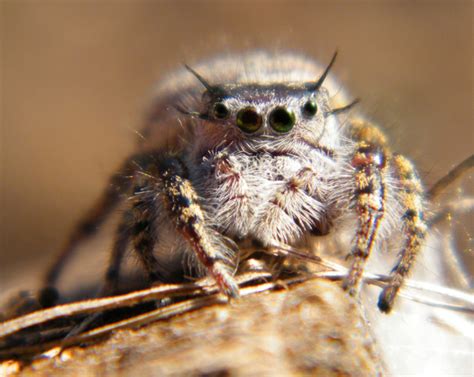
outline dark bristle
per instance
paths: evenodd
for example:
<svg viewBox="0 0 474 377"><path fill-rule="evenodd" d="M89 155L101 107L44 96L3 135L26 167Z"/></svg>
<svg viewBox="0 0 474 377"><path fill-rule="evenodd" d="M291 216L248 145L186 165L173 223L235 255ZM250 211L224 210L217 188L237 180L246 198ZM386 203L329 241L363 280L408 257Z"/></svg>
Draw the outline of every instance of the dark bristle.
<svg viewBox="0 0 474 377"><path fill-rule="evenodd" d="M216 85L212 85L202 76L189 66L185 63L185 68L196 77L212 96L216 98L222 98L226 96L227 96L227 92L220 86Z"/></svg>
<svg viewBox="0 0 474 377"><path fill-rule="evenodd" d="M326 115L334 115L342 113L350 110L351 109L360 102L360 99L357 98L347 105L338 108L332 109L327 112L326 111Z"/></svg>
<svg viewBox="0 0 474 377"><path fill-rule="evenodd" d="M185 68L196 77L207 90L212 93L214 92L214 87L205 79L198 73L196 71L186 64L185 63Z"/></svg>
<svg viewBox="0 0 474 377"><path fill-rule="evenodd" d="M314 83L310 83L306 85L308 89L308 90L313 92L319 90L322 85L323 84L333 65L335 61L338 54L338 51L336 50L330 62L323 73L318 80Z"/></svg>

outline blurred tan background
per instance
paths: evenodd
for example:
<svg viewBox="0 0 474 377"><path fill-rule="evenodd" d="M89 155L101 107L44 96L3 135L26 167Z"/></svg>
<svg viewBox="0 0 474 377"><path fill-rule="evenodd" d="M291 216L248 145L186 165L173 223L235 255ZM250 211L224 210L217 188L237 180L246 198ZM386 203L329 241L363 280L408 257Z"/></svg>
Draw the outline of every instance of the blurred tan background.
<svg viewBox="0 0 474 377"><path fill-rule="evenodd" d="M36 273L42 271L82 213L103 188L110 173L133 148L135 137L133 130L139 128L155 82L168 71L181 64L224 51L237 51L252 48L290 48L327 62L337 47L340 55L334 71L351 94L362 99L361 107L373 119L384 127L392 138L395 149L406 154L416 161L426 182L430 184L473 151L473 5L472 1L410 2L382 1L43 1L4 1L0 2L1 68L1 208L0 287L7 281L22 274L24 263L34 264Z"/></svg>

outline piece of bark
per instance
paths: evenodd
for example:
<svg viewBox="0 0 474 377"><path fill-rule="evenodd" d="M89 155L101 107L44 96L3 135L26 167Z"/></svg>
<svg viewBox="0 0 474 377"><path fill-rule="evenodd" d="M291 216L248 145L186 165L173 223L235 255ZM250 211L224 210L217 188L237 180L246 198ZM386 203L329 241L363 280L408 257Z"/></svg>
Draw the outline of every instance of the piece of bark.
<svg viewBox="0 0 474 377"><path fill-rule="evenodd" d="M277 375L294 376L299 375L336 376L375 376L381 374L381 364L375 350L374 342L369 333L367 321L363 318L359 305L342 291L339 283L316 279L281 290L251 295L229 304L209 306L136 329L118 331L106 340L83 347L72 347L53 357L37 360L22 369L20 376L118 376L220 376Z"/></svg>

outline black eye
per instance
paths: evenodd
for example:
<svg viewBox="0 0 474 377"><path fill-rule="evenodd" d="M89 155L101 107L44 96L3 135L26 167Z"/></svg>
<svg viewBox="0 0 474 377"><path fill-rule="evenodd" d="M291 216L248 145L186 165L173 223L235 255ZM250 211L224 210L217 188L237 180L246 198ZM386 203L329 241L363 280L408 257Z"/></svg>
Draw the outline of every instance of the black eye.
<svg viewBox="0 0 474 377"><path fill-rule="evenodd" d="M293 112L289 110L284 107L277 107L270 113L269 118L269 122L271 127L276 131L282 133L290 131L293 127L295 123L295 116Z"/></svg>
<svg viewBox="0 0 474 377"><path fill-rule="evenodd" d="M224 119L228 117L229 115L229 110L225 104L218 102L220 103L216 103L213 108L213 114L215 118L220 119Z"/></svg>
<svg viewBox="0 0 474 377"><path fill-rule="evenodd" d="M313 116L317 113L318 109L317 105L315 101L309 100L303 106L303 111L304 115L309 116Z"/></svg>
<svg viewBox="0 0 474 377"><path fill-rule="evenodd" d="M257 112L255 108L249 107L242 109L238 112L236 122L238 127L247 133L252 133L256 131L261 127L262 123L262 119L261 115Z"/></svg>

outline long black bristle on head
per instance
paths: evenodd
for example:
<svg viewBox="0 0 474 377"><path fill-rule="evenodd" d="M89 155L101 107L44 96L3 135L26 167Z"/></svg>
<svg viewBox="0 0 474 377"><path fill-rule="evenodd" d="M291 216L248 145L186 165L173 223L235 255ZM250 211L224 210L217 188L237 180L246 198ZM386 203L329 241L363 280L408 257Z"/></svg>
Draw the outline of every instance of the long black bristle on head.
<svg viewBox="0 0 474 377"><path fill-rule="evenodd" d="M225 97L226 93L224 89L220 86L212 85L198 73L196 71L186 64L184 64L185 68L198 79L201 83L208 91L213 97Z"/></svg>
<svg viewBox="0 0 474 377"><path fill-rule="evenodd" d="M209 92L213 93L215 89L211 84L198 73L189 66L186 64L184 64L185 68L197 78Z"/></svg>
<svg viewBox="0 0 474 377"><path fill-rule="evenodd" d="M349 110L361 101L357 98L347 105L337 108L332 109L326 112L325 115L333 115L342 113Z"/></svg>
<svg viewBox="0 0 474 377"><path fill-rule="evenodd" d="M320 89L331 69L335 61L338 54L338 51L336 50L330 62L323 73L318 80L314 83L310 83L306 84L307 89L310 91L316 91Z"/></svg>

